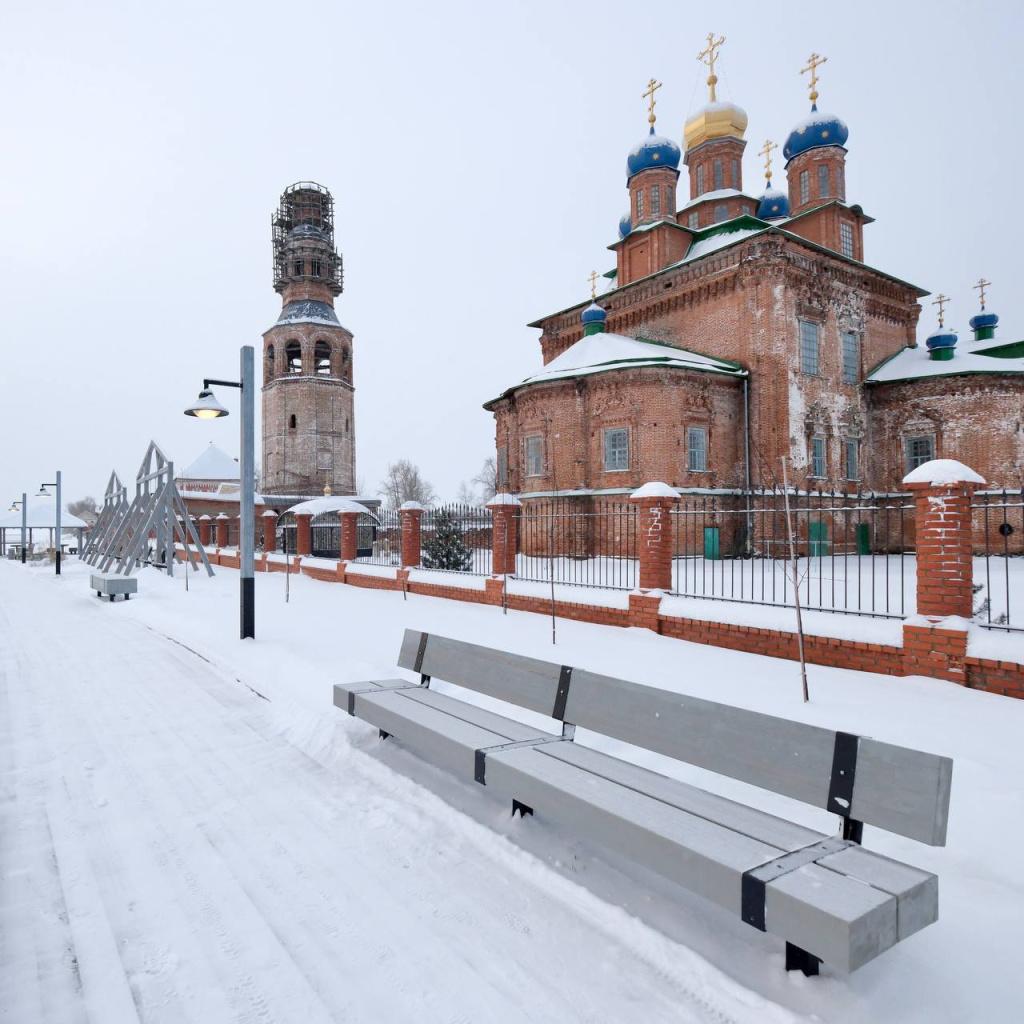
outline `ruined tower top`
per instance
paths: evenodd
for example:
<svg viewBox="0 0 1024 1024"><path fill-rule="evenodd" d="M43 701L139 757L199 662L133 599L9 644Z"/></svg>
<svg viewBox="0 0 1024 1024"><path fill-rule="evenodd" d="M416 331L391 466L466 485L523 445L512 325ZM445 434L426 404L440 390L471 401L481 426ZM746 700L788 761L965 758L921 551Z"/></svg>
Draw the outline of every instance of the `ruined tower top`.
<svg viewBox="0 0 1024 1024"><path fill-rule="evenodd" d="M281 195L279 206L272 219L274 289L282 295L284 303L305 299L326 302L333 305L333 298L343 291L343 267L341 255L335 250L334 231L334 202L331 193L324 187L314 182L304 181L290 185Z"/></svg>

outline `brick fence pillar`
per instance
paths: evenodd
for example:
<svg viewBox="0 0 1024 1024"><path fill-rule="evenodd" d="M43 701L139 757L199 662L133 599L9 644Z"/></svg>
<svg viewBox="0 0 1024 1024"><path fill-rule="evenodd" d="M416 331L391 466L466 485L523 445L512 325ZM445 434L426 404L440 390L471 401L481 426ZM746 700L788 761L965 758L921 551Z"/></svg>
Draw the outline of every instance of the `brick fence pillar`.
<svg viewBox="0 0 1024 1024"><path fill-rule="evenodd" d="M219 548L227 547L229 543L229 517L224 513L220 513L216 518L216 543Z"/></svg>
<svg viewBox="0 0 1024 1024"><path fill-rule="evenodd" d="M295 515L296 527L296 554L300 556L308 556L312 554L311 537L311 514L297 514Z"/></svg>
<svg viewBox="0 0 1024 1024"><path fill-rule="evenodd" d="M204 548L211 546L212 523L211 518L207 513L199 517L199 539Z"/></svg>
<svg viewBox="0 0 1024 1024"><path fill-rule="evenodd" d="M505 493L498 493L486 504L492 513L492 575L515 574L518 548L518 513L521 503L515 496Z"/></svg>
<svg viewBox="0 0 1024 1024"><path fill-rule="evenodd" d="M401 564L403 568L419 566L421 561L421 520L424 508L419 502L410 501L404 503L399 510L401 525Z"/></svg>
<svg viewBox="0 0 1024 1024"><path fill-rule="evenodd" d="M637 542L639 558L639 579L638 586L640 590L671 590L672 580L673 530L670 512L678 500L678 492L661 482L651 482L631 494L630 500L638 506Z"/></svg>
<svg viewBox="0 0 1024 1024"><path fill-rule="evenodd" d="M344 561L354 561L357 556L357 527L360 513L354 512L340 512L340 559Z"/></svg>
<svg viewBox="0 0 1024 1024"><path fill-rule="evenodd" d="M272 510L267 510L261 515L262 531L262 541L263 551L267 553L276 551L276 541L277 513Z"/></svg>

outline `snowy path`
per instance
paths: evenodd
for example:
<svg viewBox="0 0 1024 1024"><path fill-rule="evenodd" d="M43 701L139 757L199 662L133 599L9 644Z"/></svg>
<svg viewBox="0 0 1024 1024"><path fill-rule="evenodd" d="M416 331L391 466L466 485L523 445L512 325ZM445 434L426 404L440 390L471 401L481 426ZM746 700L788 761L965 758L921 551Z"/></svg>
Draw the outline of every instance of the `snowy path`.
<svg viewBox="0 0 1024 1024"><path fill-rule="evenodd" d="M741 988L695 954L563 878L532 856L347 742L330 771L288 742L263 699L196 654L81 592L85 580L59 582L3 566L0 583L0 1020L16 1022L159 1022L494 1021L786 1021L791 1013Z"/></svg>

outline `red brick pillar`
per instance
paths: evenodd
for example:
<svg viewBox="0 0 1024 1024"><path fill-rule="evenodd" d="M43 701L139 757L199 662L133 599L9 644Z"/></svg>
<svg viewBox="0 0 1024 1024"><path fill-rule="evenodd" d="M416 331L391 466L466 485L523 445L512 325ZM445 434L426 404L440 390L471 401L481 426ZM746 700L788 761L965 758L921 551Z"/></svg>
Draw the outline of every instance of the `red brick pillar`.
<svg viewBox="0 0 1024 1024"><path fill-rule="evenodd" d="M630 500L638 505L637 539L639 559L639 590L671 590L672 578L673 530L670 512L678 500L677 492L662 482L653 482L645 485L632 494Z"/></svg>
<svg viewBox="0 0 1024 1024"><path fill-rule="evenodd" d="M199 517L199 539L204 548L211 546L212 523L209 515L205 514Z"/></svg>
<svg viewBox="0 0 1024 1024"><path fill-rule="evenodd" d="M521 502L512 495L501 493L495 495L487 505L492 513L492 575L514 574L516 570L516 559L518 548L518 511Z"/></svg>
<svg viewBox="0 0 1024 1024"><path fill-rule="evenodd" d="M357 527L360 513L354 512L340 512L340 559L347 562L355 560L357 556Z"/></svg>
<svg viewBox="0 0 1024 1024"><path fill-rule="evenodd" d="M229 542L229 518L225 513L221 513L216 518L216 543L219 548L227 547Z"/></svg>
<svg viewBox="0 0 1024 1024"><path fill-rule="evenodd" d="M424 508L420 503L411 501L403 504L399 510L401 525L401 563L403 568L420 566L421 557L421 520Z"/></svg>
<svg viewBox="0 0 1024 1024"><path fill-rule="evenodd" d="M276 551L276 537L277 513L271 510L266 510L261 517L263 536L263 550L267 553Z"/></svg>
<svg viewBox="0 0 1024 1024"><path fill-rule="evenodd" d="M904 484L914 493L917 566L917 611L919 615L934 617L960 616L969 619L973 611L972 521L971 504L974 491L986 482L970 468L952 460L933 460L917 468L904 478Z"/></svg>
<svg viewBox="0 0 1024 1024"><path fill-rule="evenodd" d="M312 516L309 514L295 514L296 526L296 554L300 556L308 556L312 554L311 539L311 522Z"/></svg>

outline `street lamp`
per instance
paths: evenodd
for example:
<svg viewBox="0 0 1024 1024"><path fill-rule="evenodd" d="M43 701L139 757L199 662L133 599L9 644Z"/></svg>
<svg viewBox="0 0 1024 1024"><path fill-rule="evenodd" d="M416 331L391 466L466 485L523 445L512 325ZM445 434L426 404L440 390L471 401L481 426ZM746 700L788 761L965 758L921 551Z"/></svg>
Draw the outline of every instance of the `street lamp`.
<svg viewBox="0 0 1024 1024"><path fill-rule="evenodd" d="M27 508L27 493L23 492L21 500L13 500L10 511L15 511L20 507L22 514L21 537L21 563L26 564Z"/></svg>
<svg viewBox="0 0 1024 1024"><path fill-rule="evenodd" d="M219 403L210 389L212 385L231 387L241 389L240 532L240 638L245 639L255 637L254 614L254 422L255 392L254 373L254 347L242 346L240 350L240 382L210 379L205 379L197 401L183 411L186 415L205 420L228 416L228 410Z"/></svg>
<svg viewBox="0 0 1024 1024"><path fill-rule="evenodd" d="M61 471L57 469L55 482L41 484L39 496L49 496L46 488L51 486L55 488L56 519L55 524L56 531L55 558L55 575L61 575L61 552L62 542L61 519Z"/></svg>

